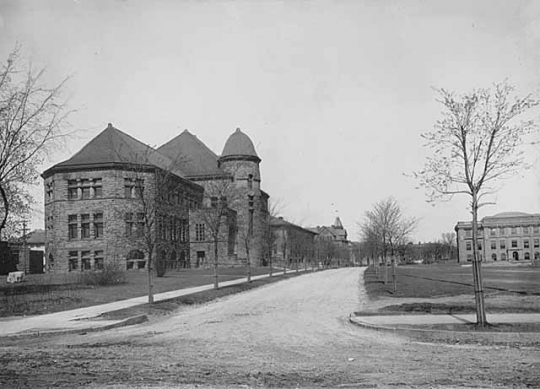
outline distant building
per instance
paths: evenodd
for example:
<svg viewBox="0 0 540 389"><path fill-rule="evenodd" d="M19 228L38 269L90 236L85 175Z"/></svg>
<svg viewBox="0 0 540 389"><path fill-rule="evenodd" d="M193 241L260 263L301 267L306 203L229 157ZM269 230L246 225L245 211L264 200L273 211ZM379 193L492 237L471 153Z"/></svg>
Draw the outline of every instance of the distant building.
<svg viewBox="0 0 540 389"><path fill-rule="evenodd" d="M299 266L305 265L305 262L313 260L315 249L315 238L317 233L309 229L307 229L285 220L281 217L276 218L274 217L270 219L270 224L274 237L272 259L273 264L277 266L282 265L289 267L298 265Z"/></svg>
<svg viewBox="0 0 540 389"><path fill-rule="evenodd" d="M317 233L315 238L316 246L316 256L319 260L319 261L328 266L335 264L339 266L350 261L352 253L352 244L347 238L347 232L338 216L331 226L318 226L309 229Z"/></svg>
<svg viewBox="0 0 540 389"><path fill-rule="evenodd" d="M519 212L506 212L483 218L478 224L478 235L477 248L480 259L486 262L503 261L540 260L540 214L530 214ZM472 261L473 254L472 227L472 222L458 222L455 227L457 242L458 262L465 263Z"/></svg>

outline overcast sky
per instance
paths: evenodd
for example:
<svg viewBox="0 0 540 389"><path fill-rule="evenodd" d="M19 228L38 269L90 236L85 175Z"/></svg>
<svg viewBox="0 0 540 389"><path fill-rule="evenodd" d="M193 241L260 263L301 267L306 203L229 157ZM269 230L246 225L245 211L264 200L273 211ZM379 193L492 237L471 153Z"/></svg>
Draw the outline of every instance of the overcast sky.
<svg viewBox="0 0 540 389"><path fill-rule="evenodd" d="M452 231L457 220L470 220L467 197L455 197L450 203L427 205L424 191L407 174L422 167L426 154L420 134L432 128L441 113L433 87L441 87L462 92L508 79L522 94L540 90L540 1L405 1L100 1L71 0L41 1L0 0L0 57L3 62L18 41L24 55L36 66L47 66L47 78L52 84L72 74L68 87L71 107L79 111L70 118L75 129L81 130L77 139L70 140L67 151L55 155L43 168L68 158L110 123L147 144L159 146L187 128L219 155L228 136L238 127L251 137L261 158L262 188L284 205L283 214L287 219L305 226L328 225L339 215L352 240L358 240L357 223L374 203L388 196L394 196L407 214L421 219L414 241L437 240L443 232ZM496 198L497 205L482 209L481 216L507 211L540 212L540 168L536 151L531 146L528 157L536 166L506 182ZM37 216L34 226L43 226L42 214Z"/></svg>

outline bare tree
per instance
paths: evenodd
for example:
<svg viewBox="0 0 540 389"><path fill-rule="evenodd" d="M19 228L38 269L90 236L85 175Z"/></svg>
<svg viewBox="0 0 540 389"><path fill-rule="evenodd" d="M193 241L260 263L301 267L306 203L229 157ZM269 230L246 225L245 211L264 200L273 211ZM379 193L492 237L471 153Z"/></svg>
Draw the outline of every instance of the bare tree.
<svg viewBox="0 0 540 389"><path fill-rule="evenodd" d="M361 225L361 230L366 240L376 241L381 253L384 265L385 273L385 283L387 283L387 275L388 253L391 255L392 274L394 290L396 289L395 264L395 257L398 246L405 243L407 238L416 228L418 222L416 218L406 218L397 202L394 198L390 197L375 203L372 210L366 211L364 221Z"/></svg>
<svg viewBox="0 0 540 389"><path fill-rule="evenodd" d="M231 232L230 228L236 228L237 223L236 220L237 214L234 210L237 204L244 199L242 191L237 186L233 179L233 175L227 175L205 183L205 199L206 203L204 207L198 214L200 219L208 229L212 240L214 251L214 288L219 289L218 277L219 257L219 240L228 241L232 232L236 233L236 230ZM249 247L253 237L251 234L246 241ZM224 232L225 226L229 228Z"/></svg>
<svg viewBox="0 0 540 389"><path fill-rule="evenodd" d="M473 246L477 247L478 227L478 208L491 203L485 198L496 191L496 183L524 167L524 151L521 147L529 134L538 128L533 120L515 121L519 117L540 102L531 95L516 98L513 87L504 82L494 85L493 89L478 89L461 96L440 88L438 101L443 105L443 118L436 123L434 129L422 135L434 154L426 159L424 169L414 174L426 190L429 201L434 201L451 198L455 194L465 194L470 196L471 202ZM473 252L473 273L477 321L479 325L487 325L479 255L476 248Z"/></svg>
<svg viewBox="0 0 540 389"><path fill-rule="evenodd" d="M272 225L272 220L277 219L280 215L283 209L282 201L280 199L273 201L269 201L268 208L268 212L263 222L260 233L261 233L261 242L263 251L268 258L269 274L270 278L273 274L273 265L274 267L273 259L274 253L277 248L277 238L275 230Z"/></svg>
<svg viewBox="0 0 540 389"><path fill-rule="evenodd" d="M20 59L19 51L17 47L9 56L7 62L0 70L0 200L2 204L0 212L0 236L7 223L10 213L18 210L14 203L18 201L28 204L28 186L39 183L39 174L38 169L49 152L59 145L67 135L67 118L71 113L62 97L67 78L56 85L49 87L43 84L44 69L36 71L29 65L24 65Z"/></svg>
<svg viewBox="0 0 540 389"><path fill-rule="evenodd" d="M441 235L442 239L442 242L446 250L448 255L448 259L450 259L451 260L455 258L456 248L457 243L456 239L456 235L455 232L447 232L449 233L444 233Z"/></svg>

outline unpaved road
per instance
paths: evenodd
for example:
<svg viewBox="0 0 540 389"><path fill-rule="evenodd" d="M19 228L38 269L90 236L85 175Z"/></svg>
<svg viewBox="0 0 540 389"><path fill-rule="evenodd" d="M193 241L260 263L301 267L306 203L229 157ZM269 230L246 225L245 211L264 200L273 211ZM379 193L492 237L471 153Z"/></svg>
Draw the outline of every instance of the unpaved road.
<svg viewBox="0 0 540 389"><path fill-rule="evenodd" d="M203 306L189 308L138 326L85 335L74 335L42 340L28 340L0 347L0 387L76 387L80 386L121 388L142 387L417 387L540 387L540 348L519 348L431 344L414 342L394 335L367 330L350 324L346 318L349 313L360 309L365 299L360 268L332 270L304 275L220 300Z"/></svg>

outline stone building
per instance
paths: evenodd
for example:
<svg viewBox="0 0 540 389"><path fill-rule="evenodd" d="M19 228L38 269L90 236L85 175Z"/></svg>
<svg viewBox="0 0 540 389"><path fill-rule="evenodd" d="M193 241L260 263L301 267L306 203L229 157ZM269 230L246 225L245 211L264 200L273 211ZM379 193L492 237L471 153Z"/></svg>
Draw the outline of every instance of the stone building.
<svg viewBox="0 0 540 389"><path fill-rule="evenodd" d="M244 264L249 250L251 263L255 266L265 264L261 236L267 217L268 195L261 190L260 161L250 138L238 129L228 138L222 153L219 157L187 130L156 150L140 142L110 125L71 158L48 169L43 174L45 189L46 262L48 271L101 269L106 261L117 263L129 269L146 269L149 252L160 262L175 267L199 266L214 262L215 241L221 264L238 265Z"/></svg>
<svg viewBox="0 0 540 389"><path fill-rule="evenodd" d="M157 258L173 262L175 266L187 266L189 259L189 210L199 208L202 202L203 188L187 179L171 160L109 124L107 128L93 139L71 158L55 165L43 173L45 189L45 244L46 266L48 271L62 271L102 269L107 261L129 269L145 268L148 260L148 239Z"/></svg>
<svg viewBox="0 0 540 389"><path fill-rule="evenodd" d="M225 143L221 156L217 156L202 141L186 130L157 150L172 159L182 157L182 170L186 172L186 177L204 188L203 208L191 215L190 222L193 239L191 241L191 255L197 262L214 263L214 239L217 232L219 242L218 249L220 261L230 265L241 265L245 263L248 250L251 263L255 266L265 265L268 261L262 249L262 234L268 215L268 195L261 188L260 160L250 138L239 129L232 133Z"/></svg>
<svg viewBox="0 0 540 389"><path fill-rule="evenodd" d="M506 212L483 218L478 224L478 233L477 250L482 261L489 262L500 261L540 260L540 214L530 214L518 212ZM458 222L455 227L458 253L458 262L465 263L472 261L473 244L472 239L472 222Z"/></svg>
<svg viewBox="0 0 540 389"><path fill-rule="evenodd" d="M276 218L272 217L270 220L270 226L273 234L272 251L272 261L275 266L284 266L288 267L295 266L304 266L309 261L313 261L315 250L315 238L317 233L309 229L304 228L293 223L288 222L281 217Z"/></svg>

